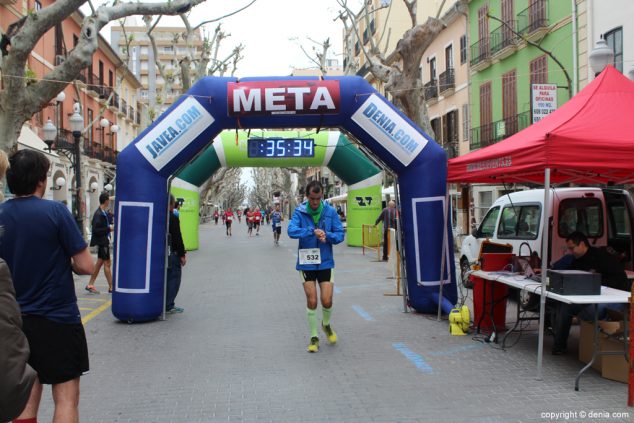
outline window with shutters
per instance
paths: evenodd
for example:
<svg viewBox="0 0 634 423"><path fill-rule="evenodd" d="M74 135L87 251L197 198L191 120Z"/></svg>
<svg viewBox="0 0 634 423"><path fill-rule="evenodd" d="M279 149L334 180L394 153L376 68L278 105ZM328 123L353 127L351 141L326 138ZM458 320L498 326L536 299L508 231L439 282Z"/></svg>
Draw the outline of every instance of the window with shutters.
<svg viewBox="0 0 634 423"><path fill-rule="evenodd" d="M488 58L489 54L489 32L488 9L488 5L485 5L478 10L478 25L479 47L479 55L481 59Z"/></svg>
<svg viewBox="0 0 634 423"><path fill-rule="evenodd" d="M469 126L469 105L467 104L463 104L462 107L462 123L463 135L462 139L465 140L469 139L468 138L470 124Z"/></svg>
<svg viewBox="0 0 634 423"><path fill-rule="evenodd" d="M516 71L514 70L507 73L502 76L503 100L503 115L505 128L504 129L504 136L506 137L516 133L518 128L517 115L517 100L516 77Z"/></svg>
<svg viewBox="0 0 634 423"><path fill-rule="evenodd" d="M501 6L502 10L502 20L506 25L502 24L502 45L505 47L511 44L514 37L513 29L515 29L515 24L514 17L515 19L514 6L514 0L502 0Z"/></svg>
<svg viewBox="0 0 634 423"><path fill-rule="evenodd" d="M460 38L460 63L461 65L466 63L467 59L467 39L466 35L462 35Z"/></svg>
<svg viewBox="0 0 634 423"><path fill-rule="evenodd" d="M491 87L491 81L481 85L480 90L480 146L490 145L493 133L492 128L492 110Z"/></svg>
<svg viewBox="0 0 634 423"><path fill-rule="evenodd" d="M547 61L548 59L546 55L544 55L537 58L530 62L530 84L544 84L548 83L548 74Z"/></svg>

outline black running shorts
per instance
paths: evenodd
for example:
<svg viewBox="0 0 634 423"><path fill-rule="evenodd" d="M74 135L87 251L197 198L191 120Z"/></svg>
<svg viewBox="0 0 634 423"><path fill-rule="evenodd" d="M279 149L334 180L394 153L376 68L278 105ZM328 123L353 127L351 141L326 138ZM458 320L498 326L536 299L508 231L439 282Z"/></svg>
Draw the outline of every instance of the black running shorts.
<svg viewBox="0 0 634 423"><path fill-rule="evenodd" d="M64 324L52 321L40 316L23 315L23 330L28 340L30 348L30 355L28 363L37 371L40 382L44 384L57 384L66 382L77 378L89 371L89 362L87 344L83 325L79 323L75 324Z"/></svg>
<svg viewBox="0 0 634 423"><path fill-rule="evenodd" d="M310 281L316 281L320 283L323 282L332 282L332 269L322 269L324 270L306 271L300 271L305 282Z"/></svg>
<svg viewBox="0 0 634 423"><path fill-rule="evenodd" d="M98 248L97 255L98 259L101 259L105 261L110 260L110 250L109 245L99 245Z"/></svg>

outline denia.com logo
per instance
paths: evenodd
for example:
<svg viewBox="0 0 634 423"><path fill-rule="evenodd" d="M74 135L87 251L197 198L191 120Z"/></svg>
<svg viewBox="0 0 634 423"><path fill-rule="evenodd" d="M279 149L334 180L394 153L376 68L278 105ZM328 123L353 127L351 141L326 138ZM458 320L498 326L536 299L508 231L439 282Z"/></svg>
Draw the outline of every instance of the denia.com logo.
<svg viewBox="0 0 634 423"><path fill-rule="evenodd" d="M197 121L202 118L202 115L196 106L192 106L183 113L180 117L176 118L173 125L169 125L163 132L146 146L145 147L150 153L154 159L163 154L168 149Z"/></svg>
<svg viewBox="0 0 634 423"><path fill-rule="evenodd" d="M397 125L388 115L381 111L377 105L373 103L369 103L363 111L363 115L367 117L374 125L396 142L408 153L411 153L420 145L413 137L409 135L402 129L397 127Z"/></svg>

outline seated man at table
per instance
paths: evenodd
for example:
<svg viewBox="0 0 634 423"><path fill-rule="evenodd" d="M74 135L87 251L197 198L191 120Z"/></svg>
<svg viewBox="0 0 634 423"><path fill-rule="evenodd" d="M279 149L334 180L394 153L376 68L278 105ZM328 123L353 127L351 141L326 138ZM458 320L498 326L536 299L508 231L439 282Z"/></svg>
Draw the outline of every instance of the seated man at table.
<svg viewBox="0 0 634 423"><path fill-rule="evenodd" d="M629 290L631 284L628 280L623 267L615 257L603 249L590 246L588 239L583 233L577 231L570 234L565 241L570 252L572 252L553 264L553 269L579 270L600 273L602 277L602 285L621 290ZM554 340L552 355L560 355L566 351L568 338L572 321L572 317L576 315L580 319L588 321L594 321L594 305L580 304L567 304L557 301L554 308L554 317L550 320L553 324ZM611 305L599 304L599 319L605 318L605 308L622 308L622 304Z"/></svg>

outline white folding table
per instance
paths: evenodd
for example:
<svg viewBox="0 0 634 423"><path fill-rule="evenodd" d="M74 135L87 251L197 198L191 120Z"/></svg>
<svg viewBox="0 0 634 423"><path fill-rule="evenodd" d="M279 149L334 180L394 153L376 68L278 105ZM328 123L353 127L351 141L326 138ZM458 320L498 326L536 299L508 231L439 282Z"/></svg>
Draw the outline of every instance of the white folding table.
<svg viewBox="0 0 634 423"><path fill-rule="evenodd" d="M587 369L591 367L598 355L624 355L629 362L629 325L628 321L629 313L624 313L624 337L625 335L624 351L599 351L598 304L613 304L617 303L621 304L630 302L630 292L615 289L610 287L602 286L600 295L563 295L548 291L545 291L546 297L563 303L572 304L579 304L594 305L594 325L593 356L589 363L580 370L575 380L575 390L579 391L579 380L581 376ZM539 295L542 293L541 284L520 274L507 272L491 272L479 270L472 272L472 275L488 281L498 282L506 285L515 288Z"/></svg>

